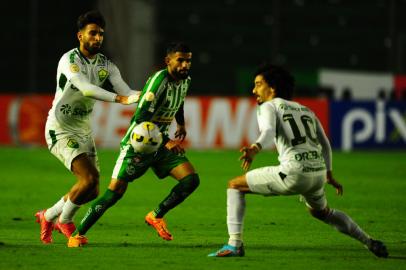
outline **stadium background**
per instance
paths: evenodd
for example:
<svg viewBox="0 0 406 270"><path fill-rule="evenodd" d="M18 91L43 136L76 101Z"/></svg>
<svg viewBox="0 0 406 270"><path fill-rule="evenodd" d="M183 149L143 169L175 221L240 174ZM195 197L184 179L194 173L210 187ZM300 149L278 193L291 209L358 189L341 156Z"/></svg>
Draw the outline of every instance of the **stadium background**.
<svg viewBox="0 0 406 270"><path fill-rule="evenodd" d="M0 269L111 269L115 266L125 269L205 270L210 269L348 269L405 269L406 254L405 227L406 153L405 48L406 28L403 20L406 0L369 1L327 0L249 0L190 1L180 0L99 0L18 0L2 2L0 21L2 28L1 50L0 121ZM163 48L167 42L178 39L189 42L193 50L192 89L186 103L186 119L188 126L188 157L200 174L201 185L196 193L166 216L174 241L164 242L143 222L145 214L161 200L174 185L174 180L158 181L151 171L131 185L131 191L99 221L89 233L90 245L82 249L67 249L65 236L54 234L54 245L44 245L39 241L38 230L33 214L56 200L70 188L74 180L64 167L46 148L44 142L44 124L55 90L57 62L63 53L76 46L76 20L78 15L92 8L98 8L106 15L107 25L104 50L119 67L126 81L134 88L142 87L148 75L162 66ZM238 148L256 137L255 103L250 96L253 70L265 58L289 68L295 75L297 83L297 99L314 108L334 145L334 174L346 189L343 197L335 196L333 188L326 188L330 205L349 213L368 233L386 242L391 256L386 261L376 258L355 241L336 232L324 224L312 220L297 197L264 198L250 195L245 225L246 257L229 260L211 260L205 256L221 246L227 237L225 188L228 180L241 172ZM119 141L135 108L96 101L93 122L101 166L100 188L103 193L108 183L116 160ZM277 163L277 155L273 150L257 156L253 168ZM75 222L79 222L87 210L86 205L79 210Z"/></svg>
<svg viewBox="0 0 406 270"><path fill-rule="evenodd" d="M1 72L3 79L1 85L0 143L6 145L43 145L43 125L54 92L57 62L62 54L77 45L75 21L78 15L90 9L100 9L106 17L107 23L104 51L119 67L124 78L132 88L141 88L150 73L162 67L165 44L174 40L185 40L193 49L192 89L187 104L186 116L189 127L188 145L193 148L236 148L256 137L255 105L249 97L252 85L252 74L256 66L266 59L285 66L295 74L297 87L296 95L317 112L335 148L347 150L359 148L405 148L406 134L405 114L406 78L406 27L401 19L406 6L405 0L343 1L338 0L320 1L295 0L291 1L240 1L236 0L188 2L183 0L169 1L135 0L117 1L71 1L68 5L62 1L8 1L0 20L3 26L2 59ZM97 103L93 123L100 147L115 148L126 127L133 108L111 104ZM247 122L251 130L247 131Z"/></svg>

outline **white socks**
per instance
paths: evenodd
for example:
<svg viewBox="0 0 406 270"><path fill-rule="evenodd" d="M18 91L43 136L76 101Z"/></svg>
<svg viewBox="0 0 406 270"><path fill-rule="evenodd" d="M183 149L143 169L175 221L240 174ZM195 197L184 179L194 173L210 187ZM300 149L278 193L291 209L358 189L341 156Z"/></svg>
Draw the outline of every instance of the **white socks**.
<svg viewBox="0 0 406 270"><path fill-rule="evenodd" d="M245 194L236 189L229 188L227 191L227 223L229 236L230 236L228 244L234 246L239 247L242 245L242 241L243 221L245 210Z"/></svg>
<svg viewBox="0 0 406 270"><path fill-rule="evenodd" d="M341 232L348 235L353 238L356 239L365 245L369 246L370 244L370 236L365 233L348 215L343 212L339 211L340 210L331 209L331 211L324 221L326 223L331 225Z"/></svg>
<svg viewBox="0 0 406 270"><path fill-rule="evenodd" d="M46 210L44 215L46 220L49 221L55 221L56 218L61 214L64 204L65 204L64 197L61 198L61 199L50 208L49 208Z"/></svg>
<svg viewBox="0 0 406 270"><path fill-rule="evenodd" d="M80 205L77 205L70 201L70 199L68 198L63 207L62 212L60 215L59 220L59 222L64 223L69 223L73 221L73 217L77 211L80 207Z"/></svg>

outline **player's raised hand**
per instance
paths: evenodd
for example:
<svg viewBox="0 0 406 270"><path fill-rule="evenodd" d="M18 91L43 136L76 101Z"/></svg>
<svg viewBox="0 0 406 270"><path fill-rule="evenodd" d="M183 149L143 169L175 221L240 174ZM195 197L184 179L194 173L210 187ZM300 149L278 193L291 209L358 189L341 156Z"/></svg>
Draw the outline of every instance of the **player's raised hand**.
<svg viewBox="0 0 406 270"><path fill-rule="evenodd" d="M184 125L179 125L178 123L177 128L177 129L175 133L175 138L179 139L181 142L184 141L185 138L187 134L186 130Z"/></svg>
<svg viewBox="0 0 406 270"><path fill-rule="evenodd" d="M336 190L336 194L341 196L342 194L343 196L343 186L336 180L334 178L331 171L327 171L327 183L333 186Z"/></svg>
<svg viewBox="0 0 406 270"><path fill-rule="evenodd" d="M185 152L184 148L183 148L179 142L173 140L169 140L166 144L165 147L169 150L175 153L176 154L182 154L182 156Z"/></svg>

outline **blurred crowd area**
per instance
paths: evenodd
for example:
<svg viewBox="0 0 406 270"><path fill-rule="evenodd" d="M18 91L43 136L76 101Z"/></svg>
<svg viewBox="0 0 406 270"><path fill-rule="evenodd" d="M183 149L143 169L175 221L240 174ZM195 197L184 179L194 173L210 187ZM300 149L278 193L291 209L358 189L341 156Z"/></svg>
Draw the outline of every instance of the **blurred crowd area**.
<svg viewBox="0 0 406 270"><path fill-rule="evenodd" d="M1 47L2 59L1 71L3 78L0 93L54 93L57 63L62 54L76 46L76 19L82 13L91 9L99 9L105 16L107 21L104 51L119 67L123 76L132 88L141 88L151 72L162 67L165 47L168 42L178 40L186 41L193 49L192 95L249 96L252 86L253 73L258 64L265 60L285 66L295 75L297 88L296 95L306 97L323 97L348 100L360 98L406 100L406 90L406 24L401 20L406 7L406 0L361 0L357 1L341 0L249 0L216 0L198 1L176 0L169 1L151 0L89 0L85 1L73 0L68 2L59 0L21 0L3 2L1 21L3 28Z"/></svg>

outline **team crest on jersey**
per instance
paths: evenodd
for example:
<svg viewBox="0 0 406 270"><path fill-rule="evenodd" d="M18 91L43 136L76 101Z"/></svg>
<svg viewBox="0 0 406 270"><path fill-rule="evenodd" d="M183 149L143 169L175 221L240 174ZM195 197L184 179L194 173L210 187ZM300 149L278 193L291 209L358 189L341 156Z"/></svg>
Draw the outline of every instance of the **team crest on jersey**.
<svg viewBox="0 0 406 270"><path fill-rule="evenodd" d="M108 75L108 71L104 69L100 69L98 72L99 80L102 81L106 79Z"/></svg>
<svg viewBox="0 0 406 270"><path fill-rule="evenodd" d="M76 64L71 64L70 67L71 72L74 73L78 73L80 70L79 66Z"/></svg>
<svg viewBox="0 0 406 270"><path fill-rule="evenodd" d="M78 147L79 149L79 144L76 140L72 139L69 139L68 143L67 144L68 147L77 149Z"/></svg>
<svg viewBox="0 0 406 270"><path fill-rule="evenodd" d="M128 164L126 168L126 171L128 175L133 175L135 172L135 167L133 166L134 165Z"/></svg>

